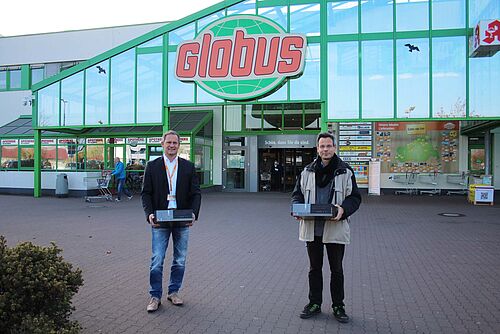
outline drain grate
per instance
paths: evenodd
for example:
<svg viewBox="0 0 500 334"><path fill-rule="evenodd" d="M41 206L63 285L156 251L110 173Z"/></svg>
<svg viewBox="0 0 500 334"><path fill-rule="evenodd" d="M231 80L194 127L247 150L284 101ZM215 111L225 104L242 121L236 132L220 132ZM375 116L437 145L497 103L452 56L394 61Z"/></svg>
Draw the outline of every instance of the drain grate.
<svg viewBox="0 0 500 334"><path fill-rule="evenodd" d="M465 214L457 213L439 213L438 215L446 217L465 217Z"/></svg>

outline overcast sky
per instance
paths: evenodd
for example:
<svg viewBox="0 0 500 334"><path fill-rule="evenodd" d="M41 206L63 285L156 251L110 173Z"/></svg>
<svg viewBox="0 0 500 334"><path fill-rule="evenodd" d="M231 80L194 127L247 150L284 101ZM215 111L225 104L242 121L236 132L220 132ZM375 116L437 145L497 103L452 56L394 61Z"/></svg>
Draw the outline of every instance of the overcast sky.
<svg viewBox="0 0 500 334"><path fill-rule="evenodd" d="M95 0L77 1L73 0L1 0L0 13L0 36L10 36L63 31L135 24L170 21L176 20L220 2L220 0Z"/></svg>

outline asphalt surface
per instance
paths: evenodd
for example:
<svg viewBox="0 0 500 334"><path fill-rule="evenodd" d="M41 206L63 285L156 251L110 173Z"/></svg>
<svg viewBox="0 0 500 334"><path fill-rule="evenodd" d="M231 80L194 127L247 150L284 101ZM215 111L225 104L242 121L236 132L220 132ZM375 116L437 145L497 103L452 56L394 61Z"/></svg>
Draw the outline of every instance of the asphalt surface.
<svg viewBox="0 0 500 334"><path fill-rule="evenodd" d="M500 333L500 206L473 206L462 196L364 196L360 210L351 219L351 244L347 247L344 261L346 308L352 322L339 324L331 314L328 284L329 280L325 278L324 301L321 314L305 321L298 316L307 301L307 282L308 262L304 243L299 241L297 224L289 215L289 193L203 193L200 221L191 229L186 275L181 293L185 303L183 307L172 306L165 297L159 311L147 314L150 249L150 227L146 224L139 197L135 196L131 201L88 203L79 198L28 197L0 195L0 234L5 235L10 247L23 240L42 245L54 241L62 248L65 259L83 270L85 283L73 300L75 309L71 318L79 321L86 333ZM170 246L165 264L164 287L167 283L172 251ZM438 213L461 213L465 217L442 217ZM327 278L329 269L325 258L324 273Z"/></svg>

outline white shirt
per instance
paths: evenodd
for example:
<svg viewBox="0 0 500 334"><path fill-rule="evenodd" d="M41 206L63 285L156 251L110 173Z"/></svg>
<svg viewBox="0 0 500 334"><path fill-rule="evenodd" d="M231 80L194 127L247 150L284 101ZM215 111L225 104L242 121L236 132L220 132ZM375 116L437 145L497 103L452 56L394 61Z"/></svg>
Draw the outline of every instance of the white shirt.
<svg viewBox="0 0 500 334"><path fill-rule="evenodd" d="M178 163L178 157L176 156L174 160L172 162L167 158L165 154L163 154L164 163L166 167L165 171L167 175L167 181L169 188L169 195L171 195L175 196L176 194L176 188L178 169L179 168ZM177 205L176 200L172 200L168 201L168 209L176 209Z"/></svg>

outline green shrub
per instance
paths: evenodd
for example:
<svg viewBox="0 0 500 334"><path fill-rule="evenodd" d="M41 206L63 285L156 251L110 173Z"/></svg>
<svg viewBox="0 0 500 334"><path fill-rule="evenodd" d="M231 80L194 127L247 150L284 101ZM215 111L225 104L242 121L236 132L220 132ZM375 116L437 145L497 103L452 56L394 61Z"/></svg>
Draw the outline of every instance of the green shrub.
<svg viewBox="0 0 500 334"><path fill-rule="evenodd" d="M0 235L0 333L14 334L19 333L41 334L52 333L79 333L80 325L75 321L70 321L69 317L74 309L71 305L71 299L78 291L79 287L83 285L82 273L80 269L73 270L73 266L65 261L59 254L63 251L53 243L48 247L36 246L29 242L23 242L12 248L8 248L4 237Z"/></svg>

